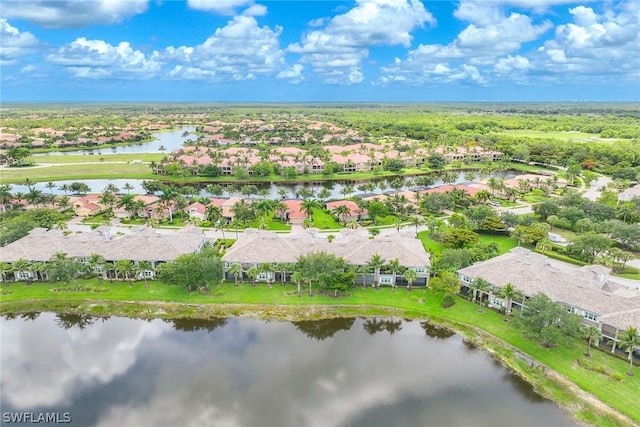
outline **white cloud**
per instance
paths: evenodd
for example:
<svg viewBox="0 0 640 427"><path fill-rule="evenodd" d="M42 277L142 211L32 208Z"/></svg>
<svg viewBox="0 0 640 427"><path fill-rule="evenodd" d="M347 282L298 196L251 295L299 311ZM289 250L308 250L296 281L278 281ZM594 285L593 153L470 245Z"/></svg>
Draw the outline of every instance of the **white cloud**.
<svg viewBox="0 0 640 427"><path fill-rule="evenodd" d="M494 70L500 74L506 74L515 71L525 71L529 69L531 65L528 59L525 57L518 55L513 56L509 55L509 56L504 58L500 58L494 67Z"/></svg>
<svg viewBox="0 0 640 427"><path fill-rule="evenodd" d="M421 44L415 49L409 51L405 60L399 60L381 69L386 79L380 79L381 83L400 81L399 77L417 84L451 82L462 82L478 84L484 84L490 81L489 73L517 65L511 60L503 60L501 64L498 58L519 52L523 44L537 40L553 27L549 20L535 25L532 18L524 14L503 10L502 5L509 1L482 2L475 0L467 0L460 3L453 16L471 23L462 30L452 42L447 45L437 44Z"/></svg>
<svg viewBox="0 0 640 427"><path fill-rule="evenodd" d="M325 28L311 31L304 35L301 42L289 45L287 51L303 55L301 61L311 63L314 70L323 76L325 82L350 84L362 82L363 77L360 67L362 60L368 56L370 47L400 45L409 47L412 40L411 31L428 23L432 24L436 21L419 0L358 0L356 6L343 14L337 15L328 21ZM309 24L313 26L322 25L322 21L314 20Z"/></svg>
<svg viewBox="0 0 640 427"><path fill-rule="evenodd" d="M21 32L15 27L11 26L6 19L0 19L0 65L4 66L13 65L16 63L18 58L31 52L39 43L36 37L29 32Z"/></svg>
<svg viewBox="0 0 640 427"><path fill-rule="evenodd" d="M170 78L232 80L247 80L254 79L261 75L266 75L274 73L281 68L284 63L284 53L280 48L278 36L282 33L282 27L269 28L268 26L260 27L253 16L240 15L235 17L223 27L218 29L202 44L190 47L182 46L177 48L172 46L166 48L162 55L163 60L177 62L181 67L175 67L169 75Z"/></svg>
<svg viewBox="0 0 640 427"><path fill-rule="evenodd" d="M234 15L236 9L248 6L253 5L253 0L188 0L187 2L189 7L196 10L206 11L222 15Z"/></svg>
<svg viewBox="0 0 640 427"><path fill-rule="evenodd" d="M288 69L284 70L277 74L277 79L288 79L292 81L290 82L296 83L300 82L303 78L302 72L304 68L302 64L295 64Z"/></svg>
<svg viewBox="0 0 640 427"><path fill-rule="evenodd" d="M618 5L618 9L605 9L600 15L591 8L582 6L569 9L573 22L557 26L554 38L544 43L534 58L536 71L542 73L562 74L570 71L576 79L589 79L595 75L609 77L613 80L619 80L620 76L632 80L640 79L640 4L632 1Z"/></svg>
<svg viewBox="0 0 640 427"><path fill-rule="evenodd" d="M247 16L263 16L267 14L267 9L265 6L258 4L254 4L242 12L242 15Z"/></svg>
<svg viewBox="0 0 640 427"><path fill-rule="evenodd" d="M27 20L47 28L65 28L80 27L95 24L112 24L117 23L127 18L146 11L148 4L148 0L103 0L81 1L69 0L65 1L35 0L8 0L3 2L2 16L6 18L14 18Z"/></svg>
<svg viewBox="0 0 640 427"><path fill-rule="evenodd" d="M55 52L48 55L46 60L52 63L65 66L77 77L84 78L120 77L122 78L135 77L150 78L160 70L162 64L158 59L158 53L154 51L151 55L147 56L139 50L134 50L128 42L122 42L115 46L101 40L91 40L81 37L69 44L60 48Z"/></svg>

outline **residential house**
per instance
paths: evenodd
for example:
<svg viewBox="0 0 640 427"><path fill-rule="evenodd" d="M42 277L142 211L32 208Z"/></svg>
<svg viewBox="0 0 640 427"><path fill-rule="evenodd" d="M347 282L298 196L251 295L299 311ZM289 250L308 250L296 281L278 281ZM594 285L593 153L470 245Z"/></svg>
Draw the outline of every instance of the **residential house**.
<svg viewBox="0 0 640 427"><path fill-rule="evenodd" d="M476 277L480 277L489 282L496 289L501 289L509 282L527 298L542 292L552 300L566 304L567 310L581 316L584 324L598 326L606 338L616 341L618 332L632 326L640 329L640 282L610 276L607 268L595 265L589 265L581 267L555 260L521 247L517 247L505 254L458 270L458 276L464 288L468 289ZM492 293L488 297L488 303L494 307L504 307L505 301ZM527 303L521 300L512 302L515 308L520 308Z"/></svg>
<svg viewBox="0 0 640 427"><path fill-rule="evenodd" d="M316 252L326 252L344 258L349 265L364 267L374 255L378 254L388 262L397 258L401 266L414 269L418 274L418 278L413 284L426 286L429 277L430 257L414 233L406 232L370 238L355 230L343 230L330 242L326 237L319 234L317 229L308 229L303 232L286 234L248 229L226 252L222 258L226 271L235 263L241 264L244 270L267 263L279 263L294 264L300 256ZM277 273L263 271L257 280L269 281L278 280ZM380 274L380 285L393 285L393 274ZM372 273L361 273L356 282L361 283L363 274L366 283L371 284L374 279ZM396 274L396 284L405 284L401 274Z"/></svg>

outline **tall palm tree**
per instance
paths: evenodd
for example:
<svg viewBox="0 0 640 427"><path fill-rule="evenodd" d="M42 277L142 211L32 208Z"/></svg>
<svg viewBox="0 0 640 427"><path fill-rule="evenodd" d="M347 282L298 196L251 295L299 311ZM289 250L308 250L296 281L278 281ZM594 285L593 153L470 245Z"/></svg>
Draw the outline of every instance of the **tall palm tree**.
<svg viewBox="0 0 640 427"><path fill-rule="evenodd" d="M629 326L626 330L623 331L621 337L619 337L620 341L620 346L628 352L629 362L630 360L629 369L627 373L630 377L634 375L632 370L633 366L633 352L634 348L640 346L640 339L637 328Z"/></svg>
<svg viewBox="0 0 640 427"><path fill-rule="evenodd" d="M398 258L396 258L390 261L389 262L387 266L388 266L389 270L391 270L393 278L392 284L392 288L395 292L396 279L396 275L398 271L400 271L402 267Z"/></svg>
<svg viewBox="0 0 640 427"><path fill-rule="evenodd" d="M417 279L417 273L414 269L410 268L408 268L403 274L404 279L407 281L407 290L411 290L413 282Z"/></svg>
<svg viewBox="0 0 640 427"><path fill-rule="evenodd" d="M315 200L307 198L302 201L301 206L301 210L306 213L308 219L311 219L311 216L314 208L320 208L319 203Z"/></svg>
<svg viewBox="0 0 640 427"><path fill-rule="evenodd" d="M47 188L50 190L50 194L53 194L53 189L57 187L57 185L53 182L49 181L51 182L47 182L46 187Z"/></svg>
<svg viewBox="0 0 640 427"><path fill-rule="evenodd" d="M297 285L297 289L298 297L301 297L301 284L303 280L303 276L301 272L299 271L294 271L291 276L291 280Z"/></svg>
<svg viewBox="0 0 640 427"><path fill-rule="evenodd" d="M9 185L0 185L0 203L2 210L3 213L7 212L6 211L5 205L10 203L13 199L13 196L11 192L11 186Z"/></svg>
<svg viewBox="0 0 640 427"><path fill-rule="evenodd" d="M141 275L146 284L147 281L147 275L144 273L147 271L152 271L152 265L150 261L140 261L133 267L133 271L136 277L138 277Z"/></svg>
<svg viewBox="0 0 640 427"><path fill-rule="evenodd" d="M253 286L255 287L256 283L255 281L260 271L256 266L249 268L246 272L247 275L252 281Z"/></svg>
<svg viewBox="0 0 640 427"><path fill-rule="evenodd" d="M279 262L274 264L274 271L280 272L281 276L281 285L284 286L285 279L286 273L289 269L289 264L283 262Z"/></svg>
<svg viewBox="0 0 640 427"><path fill-rule="evenodd" d="M125 189L129 195L132 189L134 189L134 186L127 182L123 185L123 189Z"/></svg>
<svg viewBox="0 0 640 427"><path fill-rule="evenodd" d="M505 315L504 319L507 320L507 315L511 313L512 307L512 300L521 294L518 291L510 281L500 290L500 296L506 300Z"/></svg>
<svg viewBox="0 0 640 427"><path fill-rule="evenodd" d="M385 261L380 254L376 253L375 252L367 263L367 266L372 269L373 269L374 273L374 285L379 289L379 283L380 269L385 265Z"/></svg>
<svg viewBox="0 0 640 427"><path fill-rule="evenodd" d="M25 195L25 200L26 200L31 204L35 206L37 206L41 203L43 199L43 192L33 187L28 190L30 191Z"/></svg>
<svg viewBox="0 0 640 427"><path fill-rule="evenodd" d="M104 275L104 268L102 273L98 273L98 267L103 266L105 261L102 256L96 253L92 253L89 258L88 263L92 273L95 274L98 279L101 280L103 275Z"/></svg>
<svg viewBox="0 0 640 427"><path fill-rule="evenodd" d="M13 269L12 265L6 262L2 261L0 261L0 276L6 287L7 285L7 274L13 271Z"/></svg>
<svg viewBox="0 0 640 427"><path fill-rule="evenodd" d="M239 263L234 263L229 267L228 272L229 273L233 275L235 280L235 286L238 286L238 280L242 275L244 270L243 269L242 265Z"/></svg>
<svg viewBox="0 0 640 427"><path fill-rule="evenodd" d="M130 275L133 270L133 262L129 260L118 260L115 264L115 268L118 275L122 275L123 278L130 281Z"/></svg>
<svg viewBox="0 0 640 427"><path fill-rule="evenodd" d="M12 267L13 272L18 273L18 274L22 272L30 272L31 266L31 262L23 258L19 258L14 264L13 262L13 269Z"/></svg>
<svg viewBox="0 0 640 427"><path fill-rule="evenodd" d="M168 209L170 218L170 222L173 222L173 212L172 214L173 203L178 197L179 194L171 187L164 187L159 197L159 201L164 207Z"/></svg>
<svg viewBox="0 0 640 427"><path fill-rule="evenodd" d="M587 341L587 349L584 355L591 358L590 349L593 342L597 346L599 342L603 337L603 336L599 328L593 325L589 326L583 326L581 329L582 335Z"/></svg>
<svg viewBox="0 0 640 427"><path fill-rule="evenodd" d="M206 207L206 211L205 213L207 221L208 221L213 225L217 223L222 217L222 210L220 207L213 205L209 205Z"/></svg>
<svg viewBox="0 0 640 427"><path fill-rule="evenodd" d="M340 222L344 223L347 216L351 213L349 208L345 205L341 205L336 207L331 211L339 218Z"/></svg>
<svg viewBox="0 0 640 427"><path fill-rule="evenodd" d="M477 301L477 297L479 294L479 304L483 303L482 302L482 297L484 293L488 292L491 287L490 283L484 279L480 277L476 277L473 281L470 287L473 291L473 302Z"/></svg>

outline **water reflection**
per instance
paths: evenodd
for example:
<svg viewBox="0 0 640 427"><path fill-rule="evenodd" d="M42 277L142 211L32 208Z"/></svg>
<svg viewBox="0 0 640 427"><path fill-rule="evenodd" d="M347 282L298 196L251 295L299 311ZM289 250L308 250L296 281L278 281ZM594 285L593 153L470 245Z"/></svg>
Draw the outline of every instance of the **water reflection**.
<svg viewBox="0 0 640 427"><path fill-rule="evenodd" d="M211 332L218 328L226 325L228 321L224 318L196 319L184 318L180 319L166 320L165 322L172 324L173 328L177 331L189 332L204 331Z"/></svg>
<svg viewBox="0 0 640 427"><path fill-rule="evenodd" d="M434 338L445 339L449 338L455 335L453 331L441 325L433 324L428 321L421 321L420 325L424 330L427 336Z"/></svg>
<svg viewBox="0 0 640 427"><path fill-rule="evenodd" d="M321 341L334 336L337 332L345 330L346 331L350 330L356 318L333 318L329 319L300 321L291 322L301 332L313 339Z"/></svg>
<svg viewBox="0 0 640 427"><path fill-rule="evenodd" d="M0 387L3 411L70 411L75 425L125 426L228 425L233 426L456 425L492 426L497 425L573 425L568 417L548 401L529 398L514 385L511 374L482 352L464 352L460 337L434 339L425 335L425 328L420 323L391 319L335 319L315 325L308 322L266 322L248 319L210 319L192 322L111 318L103 322L96 321L82 329L75 327L64 329L58 326L55 315L44 313L34 320L2 319L0 331L2 350Z"/></svg>

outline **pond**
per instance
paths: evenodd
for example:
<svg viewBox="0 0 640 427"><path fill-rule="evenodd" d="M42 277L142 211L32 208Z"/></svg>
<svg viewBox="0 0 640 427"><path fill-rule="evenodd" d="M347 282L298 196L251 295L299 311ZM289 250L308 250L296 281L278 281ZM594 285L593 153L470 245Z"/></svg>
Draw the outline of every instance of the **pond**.
<svg viewBox="0 0 640 427"><path fill-rule="evenodd" d="M135 145L128 145L66 151L55 151L44 153L33 154L33 156L66 155L94 155L99 156L120 153L161 153L160 148L165 147L165 153L170 153L171 151L182 147L184 142L190 139L195 141L198 137L192 134L196 131L196 126L185 126L177 130L152 133L154 140Z"/></svg>
<svg viewBox="0 0 640 427"><path fill-rule="evenodd" d="M353 186L355 191L354 196L363 192L356 189L362 182L356 184L352 181L326 181L291 183L260 183L255 186L259 189L267 189L268 193L267 198L281 198L278 192L281 187L287 190L286 198L296 198L301 188L307 188L316 194L323 188L327 188L330 192L330 198L345 198L341 190L347 186ZM144 194L145 192L142 187L143 180L131 179L91 179L82 181L90 187L90 193L101 193L108 184L113 184L120 189L121 194L127 192L123 187L127 183L133 186L131 194ZM65 184L69 185L76 180L67 180L63 181L52 181L57 186L49 190L46 182L35 183L34 187L46 193L61 195L66 194L60 187ZM514 171L489 173L486 177L511 178L522 173ZM385 192L395 192L389 188L393 179L378 178L369 180L378 184L384 181ZM18 192L27 193L29 188L25 185L11 184L12 192ZM236 182L230 196L243 197L239 190L244 184ZM200 195L207 197L212 196L205 190L206 184L192 183L192 185L200 188ZM467 182L465 173L459 173L455 183ZM443 184L442 180L436 180L434 186ZM379 194L383 191L378 188L373 192ZM225 190L223 197L228 197L229 193ZM406 190L410 187L404 186L400 191ZM220 184L225 188L225 184Z"/></svg>
<svg viewBox="0 0 640 427"><path fill-rule="evenodd" d="M72 425L125 426L167 426L190 425L241 426L487 426L507 425L528 426L569 426L576 425L566 413L534 392L532 387L483 352L463 342L462 338L424 322L389 319L336 319L320 321L283 322L240 318L204 320L148 321L124 318L96 319L85 316L44 314L0 320L2 377L0 381L2 413L24 412L39 413L47 412L68 413Z"/></svg>

